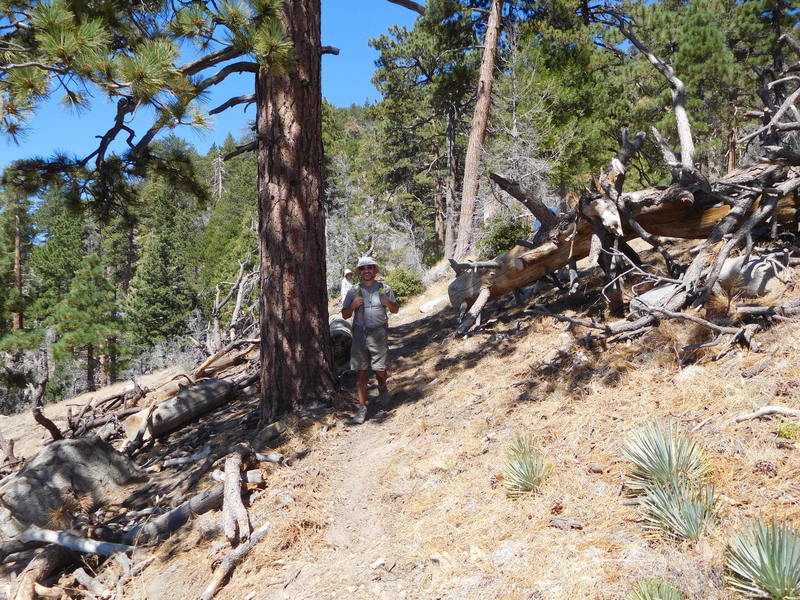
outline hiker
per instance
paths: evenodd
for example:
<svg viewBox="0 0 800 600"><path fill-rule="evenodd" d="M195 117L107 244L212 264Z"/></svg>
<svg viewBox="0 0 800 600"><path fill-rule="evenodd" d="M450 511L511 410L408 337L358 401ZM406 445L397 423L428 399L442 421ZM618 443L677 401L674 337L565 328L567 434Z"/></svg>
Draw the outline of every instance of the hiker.
<svg viewBox="0 0 800 600"><path fill-rule="evenodd" d="M377 262L371 257L366 256L359 259L357 266L361 283L349 290L343 301L342 316L347 319L354 315L353 323L350 368L357 372L357 391L359 406L352 422L359 424L365 422L367 411L367 392L370 368L375 374L378 384L380 402L384 404L389 400L387 381L387 350L388 319L386 308L392 313L398 313L399 306L394 293L389 286L375 279L378 272Z"/></svg>
<svg viewBox="0 0 800 600"><path fill-rule="evenodd" d="M343 277L341 283L340 292L340 296L343 300L351 288L353 288L353 272L348 267L344 271Z"/></svg>

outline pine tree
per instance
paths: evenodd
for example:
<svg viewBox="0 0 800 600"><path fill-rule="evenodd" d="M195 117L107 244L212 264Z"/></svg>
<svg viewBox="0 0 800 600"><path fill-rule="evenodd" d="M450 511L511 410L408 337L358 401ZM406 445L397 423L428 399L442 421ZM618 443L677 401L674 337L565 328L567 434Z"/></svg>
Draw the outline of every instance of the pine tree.
<svg viewBox="0 0 800 600"><path fill-rule="evenodd" d="M66 105L86 107L90 97L83 90L96 90L116 103L117 115L93 152L81 158L58 157L53 161L29 161L23 170L33 179L57 174L71 184L72 197L89 205L104 220L115 204L129 203L136 195L136 185L149 167L170 178L172 187L182 185L201 196L209 191L192 176L189 158L176 151L154 149L152 141L160 131L186 124L202 126L208 122L196 109L195 100L234 73L253 73L255 81L246 94L234 97L209 111L211 115L241 103L255 102L257 111L257 138L240 151L257 150L260 219L262 359L262 421L268 422L305 402L330 394L335 386L327 318L321 141L320 36L320 0L277 0L170 3L85 3L56 0L49 2L0 0L9 25L2 28L0 56L0 131L17 137L39 104L54 93L63 92ZM156 113L152 127L140 135L129 127L130 116L146 106ZM111 154L111 142L120 136L130 148L119 157ZM196 57L184 63L181 55L193 43Z"/></svg>
<svg viewBox="0 0 800 600"><path fill-rule="evenodd" d="M113 285L107 279L99 256L91 253L83 260L66 296L59 305L54 316L54 327L59 339L52 347L53 356L58 361L65 361L77 354L82 354L86 362L86 384L89 391L95 390L95 364L97 356L112 353L111 341L119 335L120 327L115 304L115 294Z"/></svg>
<svg viewBox="0 0 800 600"><path fill-rule="evenodd" d="M24 314L27 302L26 293L27 287L25 277L34 233L30 211L31 202L26 192L12 182L8 169L4 174L2 191L0 189L0 226L3 230L5 242L0 250L6 257L10 257L12 275L6 297L5 308L11 315L12 327L13 332L24 328Z"/></svg>
<svg viewBox="0 0 800 600"><path fill-rule="evenodd" d="M33 248L30 261L31 269L31 283L33 300L30 310L31 316L41 325L51 325L56 308L66 295L69 290L71 282L86 254L84 243L87 228L82 214L71 211L57 192L52 191L35 214L38 235L42 240Z"/></svg>
<svg viewBox="0 0 800 600"><path fill-rule="evenodd" d="M195 305L195 298L188 281L185 248L186 228L178 226L180 221L176 205L176 200L165 181L156 180L146 185L142 195L150 199L150 212L148 219L151 225L143 243L142 255L132 280L126 315L129 333L135 346L146 347L184 332Z"/></svg>

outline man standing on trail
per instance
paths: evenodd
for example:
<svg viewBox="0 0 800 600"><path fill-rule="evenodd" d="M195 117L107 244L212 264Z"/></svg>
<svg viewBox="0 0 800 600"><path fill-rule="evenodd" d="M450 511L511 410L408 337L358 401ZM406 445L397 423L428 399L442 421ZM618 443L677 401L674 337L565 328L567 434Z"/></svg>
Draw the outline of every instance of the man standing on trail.
<svg viewBox="0 0 800 600"><path fill-rule="evenodd" d="M372 257L366 256L359 259L357 267L361 280L360 284L349 290L343 301L342 316L348 320L354 313L350 365L352 370L357 371L357 390L359 407L352 421L358 424L364 423L367 412L367 393L370 369L375 372L379 391L380 401L384 403L389 400L387 384L388 319L386 308L392 313L398 313L399 305L391 288L375 279L378 272L378 265Z"/></svg>

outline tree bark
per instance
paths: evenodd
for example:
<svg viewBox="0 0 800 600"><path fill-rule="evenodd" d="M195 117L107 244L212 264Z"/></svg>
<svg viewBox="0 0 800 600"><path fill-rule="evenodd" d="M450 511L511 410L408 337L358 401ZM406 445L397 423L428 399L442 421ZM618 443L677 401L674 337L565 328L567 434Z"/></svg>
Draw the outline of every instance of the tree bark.
<svg viewBox="0 0 800 600"><path fill-rule="evenodd" d="M91 343L87 345L86 354L87 352L87 365L86 369L87 379L87 391L95 391L96 387L94 381L94 347Z"/></svg>
<svg viewBox="0 0 800 600"><path fill-rule="evenodd" d="M472 230L478 191L482 148L486 130L491 102L491 95L494 78L494 72L500 24L500 16L503 0L492 0L489 15L479 78L477 97L465 160L458 234L454 256L458 260L463 259L469 252L472 242L473 234Z"/></svg>
<svg viewBox="0 0 800 600"><path fill-rule="evenodd" d="M458 172L458 162L456 150L456 124L458 119L455 108L451 107L448 111L447 121L446 138L447 149L446 153L447 163L447 177L445 193L445 225L444 248L444 258L449 259L455 255L456 234L456 184Z"/></svg>
<svg viewBox="0 0 800 600"><path fill-rule="evenodd" d="M22 235L19 208L17 206L15 218L15 232L14 271L14 284L18 294L19 301L21 301L23 290L22 259ZM12 312L12 331L20 330L24 327L23 318L23 313L20 305L19 312Z"/></svg>
<svg viewBox="0 0 800 600"><path fill-rule="evenodd" d="M311 400L330 395L335 387L327 304L324 208L322 184L321 84L320 79L320 0L286 0L283 4L283 19L287 35L294 47L294 63L285 70L260 65L256 83L259 199L261 358L261 424L265 425Z"/></svg>

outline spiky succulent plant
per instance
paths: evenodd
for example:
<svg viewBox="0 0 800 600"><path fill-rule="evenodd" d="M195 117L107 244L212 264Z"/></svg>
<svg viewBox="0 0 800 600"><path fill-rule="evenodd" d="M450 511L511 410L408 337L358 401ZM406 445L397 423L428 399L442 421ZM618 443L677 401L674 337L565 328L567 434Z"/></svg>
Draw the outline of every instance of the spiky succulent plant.
<svg viewBox="0 0 800 600"><path fill-rule="evenodd" d="M666 582L659 580L647 580L639 583L628 595L626 600L684 600L684 595L678 589Z"/></svg>
<svg viewBox="0 0 800 600"><path fill-rule="evenodd" d="M626 457L634 464L629 470L626 485L633 493L642 494L654 486L666 487L682 482L701 484L707 476L709 469L701 447L693 440L676 432L672 424L652 423L635 433L627 443L625 449Z"/></svg>
<svg viewBox="0 0 800 600"><path fill-rule="evenodd" d="M773 518L769 524L758 521L735 534L728 548L726 568L726 580L732 588L750 598L765 598L773 600L795 600L800 598L800 533L787 525L780 524Z"/></svg>
<svg viewBox="0 0 800 600"><path fill-rule="evenodd" d="M717 498L712 486L704 485L697 487L685 482L680 482L662 486L650 486L641 502L646 521L646 528L652 531L661 532L676 540L697 540L715 521L715 510Z"/></svg>
<svg viewBox="0 0 800 600"><path fill-rule="evenodd" d="M522 494L535 491L540 487L543 481L550 471L550 467L536 451L534 441L526 436L516 436L509 449L504 478L504 484L507 495L511 497L516 497Z"/></svg>

